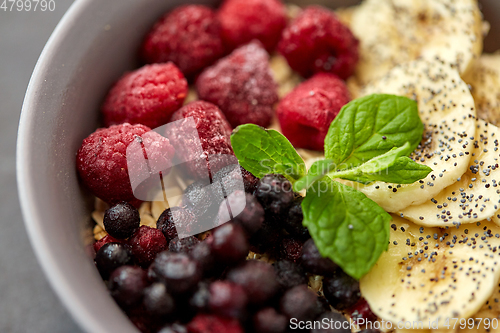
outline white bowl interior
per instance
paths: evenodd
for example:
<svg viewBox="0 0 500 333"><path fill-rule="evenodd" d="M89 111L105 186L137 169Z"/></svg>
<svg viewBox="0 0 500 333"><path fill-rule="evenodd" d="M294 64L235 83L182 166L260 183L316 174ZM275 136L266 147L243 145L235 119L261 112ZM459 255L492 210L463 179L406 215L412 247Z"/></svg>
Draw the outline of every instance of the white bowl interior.
<svg viewBox="0 0 500 333"><path fill-rule="evenodd" d="M125 71L137 67L137 49L145 33L157 19L167 10L184 2L179 0L78 0L57 27L41 56L29 85L22 113L18 145L18 177L20 197L26 225L35 251L53 287L74 317L86 331L96 333L112 332L131 333L137 331L108 295L107 291L91 259L91 249L83 246L85 238L91 237L89 212L93 203L81 192L75 169L75 154L83 139L95 129L98 122L100 104L112 83ZM500 14L500 2L493 0L483 1L487 18L492 19L493 14ZM356 3L356 0L331 1L323 0L315 3L343 6ZM499 40L493 34L486 49L491 50L497 49ZM218 1L203 0L197 3L213 4ZM302 5L313 2L302 0Z"/></svg>

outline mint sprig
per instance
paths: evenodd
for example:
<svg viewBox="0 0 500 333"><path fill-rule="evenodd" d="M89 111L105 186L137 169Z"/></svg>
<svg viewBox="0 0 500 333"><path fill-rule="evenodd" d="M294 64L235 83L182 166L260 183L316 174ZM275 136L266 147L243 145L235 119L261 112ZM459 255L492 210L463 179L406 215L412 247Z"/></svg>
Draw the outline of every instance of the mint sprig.
<svg viewBox="0 0 500 333"><path fill-rule="evenodd" d="M400 184L409 184L426 177L433 170L427 166L414 162L408 156L417 146L421 140L424 128L418 114L417 103L405 97L375 94L358 99L345 105L330 126L325 141L325 159L315 162L306 175L304 162L287 139L277 131L264 129L258 126L250 124L240 126L232 133L231 142L235 153L241 165L259 178L270 173L280 173L287 177L294 185L294 189L298 191L308 188L302 205L304 216L303 224L307 226L321 254L333 260L348 274L358 279L368 272L388 245L390 215L361 192L333 180L338 178L367 184L376 181Z"/></svg>

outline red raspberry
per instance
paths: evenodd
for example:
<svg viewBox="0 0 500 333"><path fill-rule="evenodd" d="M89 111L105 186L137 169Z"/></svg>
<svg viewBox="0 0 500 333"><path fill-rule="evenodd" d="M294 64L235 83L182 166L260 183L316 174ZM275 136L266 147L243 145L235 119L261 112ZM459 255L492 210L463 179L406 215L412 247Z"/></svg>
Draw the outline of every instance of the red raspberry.
<svg viewBox="0 0 500 333"><path fill-rule="evenodd" d="M364 320L364 322L370 321L373 322L377 320L377 316L373 313L369 305L366 300L367 299L361 298L355 305L348 310L348 314L349 312L351 317L355 322L359 321Z"/></svg>
<svg viewBox="0 0 500 333"><path fill-rule="evenodd" d="M108 126L127 122L133 124L142 124L152 128L155 128L167 123L173 113L181 107L187 94L187 82L183 75L175 65L171 63L159 64L147 65L139 69L126 74L118 80L108 94L106 99L102 107L105 125Z"/></svg>
<svg viewBox="0 0 500 333"><path fill-rule="evenodd" d="M318 72L328 72L336 74L343 79L347 79L354 71L359 57L358 48L359 42L354 36L348 27L342 24L335 15L334 13L327 9L319 6L310 6L305 9L283 32L281 40L278 45L278 50L287 60L291 67L305 77L307 77Z"/></svg>
<svg viewBox="0 0 500 333"><path fill-rule="evenodd" d="M191 77L216 60L224 54L224 47L222 41L220 24L214 11L206 6L198 5L187 5L179 7L163 16L155 25L146 37L142 47L142 53L143 57L147 63L157 63L171 61L175 63L187 77Z"/></svg>
<svg viewBox="0 0 500 333"><path fill-rule="evenodd" d="M127 146L135 140L142 143L147 151L147 158L151 165L165 169L171 166L170 161L174 154L174 150L168 139L154 132L150 132L150 128L142 125L131 125L127 123L97 130L84 140L77 154L77 168L82 181L92 192L96 196L111 205L124 201L137 206L142 202L133 196L126 156ZM149 170L141 170L145 163L137 163L137 172L145 172L149 174Z"/></svg>
<svg viewBox="0 0 500 333"><path fill-rule="evenodd" d="M281 243L281 254L283 259L287 259L291 261L296 262L300 259L303 245L303 243L296 239L292 238L284 238Z"/></svg>
<svg viewBox="0 0 500 333"><path fill-rule="evenodd" d="M147 265L153 261L158 253L166 249L167 247L167 241L164 235L160 230L143 225L136 232L129 240L129 244L133 255L140 265Z"/></svg>
<svg viewBox="0 0 500 333"><path fill-rule="evenodd" d="M317 150L323 150L325 137L328 131L330 125L337 115L342 107L350 101L350 95L344 82L334 75L326 73L318 73L310 79L297 86L293 91L282 99L277 109L277 113L283 134L287 137L294 146L302 148Z"/></svg>
<svg viewBox="0 0 500 333"><path fill-rule="evenodd" d="M117 239L109 235L106 235L106 236L95 242L93 245L95 252L97 253L101 247L108 243L125 243L125 241L123 240Z"/></svg>
<svg viewBox="0 0 500 333"><path fill-rule="evenodd" d="M278 0L226 0L222 5L218 13L218 17L220 21L222 29L222 37L226 47L231 50L239 46L256 39L262 42L267 50L271 52L276 46L287 23L286 14L286 9L282 2Z"/></svg>
<svg viewBox="0 0 500 333"><path fill-rule="evenodd" d="M213 66L206 69L199 77L196 84L197 91L200 98L213 103L220 107L233 127L247 123L252 123L266 127L270 124L274 112L273 107L278 101L277 86L273 79L269 66L269 56L258 41L236 49L232 54L222 59Z"/></svg>
<svg viewBox="0 0 500 333"><path fill-rule="evenodd" d="M215 333L213 332L222 333L242 333L244 332L237 319L230 319L214 315L206 314L198 314L187 326L189 333Z"/></svg>
<svg viewBox="0 0 500 333"><path fill-rule="evenodd" d="M173 114L171 121L175 121L193 117L196 128L198 133L193 133L187 126L189 122L185 121L171 129L167 134L174 147L176 147L178 159L192 162L186 163L186 167L192 176L199 179L208 179L207 167L209 172L214 173L227 165L221 156L221 160L209 155L217 154L234 155L230 142L230 137L232 130L230 125L223 114L218 107L210 103L202 101L196 101L186 105ZM201 142L202 151L192 142Z"/></svg>

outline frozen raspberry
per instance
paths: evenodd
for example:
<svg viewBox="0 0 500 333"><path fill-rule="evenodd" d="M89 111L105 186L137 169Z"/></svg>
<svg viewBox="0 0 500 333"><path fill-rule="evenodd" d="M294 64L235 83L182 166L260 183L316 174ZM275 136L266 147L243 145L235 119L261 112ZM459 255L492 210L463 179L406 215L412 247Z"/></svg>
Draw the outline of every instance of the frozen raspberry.
<svg viewBox="0 0 500 333"><path fill-rule="evenodd" d="M253 323L255 331L261 333L283 333L286 331L288 324L288 318L280 314L272 307L268 307L261 310L254 315L253 319Z"/></svg>
<svg viewBox="0 0 500 333"><path fill-rule="evenodd" d="M154 132L150 132L150 128L140 125L121 124L97 130L84 140L77 154L77 169L84 184L91 190L93 194L111 205L123 201L138 206L141 201L136 198L132 191L126 154L128 145L134 141L139 142L146 148L149 165L160 166L163 170L171 166L171 159L175 152L168 139ZM134 172L150 174L148 169L141 170L145 163L135 163L137 168Z"/></svg>
<svg viewBox="0 0 500 333"><path fill-rule="evenodd" d="M243 333L244 331L240 325L237 319L230 319L214 315L208 314L198 314L188 325L188 333L215 333L213 332L221 333Z"/></svg>
<svg viewBox="0 0 500 333"><path fill-rule="evenodd" d="M129 240L132 252L134 256L137 260L139 264L143 265L147 265L153 261L158 253L166 249L167 247L167 241L165 237L161 231L155 228L151 228L147 226L143 225L136 232Z"/></svg>
<svg viewBox="0 0 500 333"><path fill-rule="evenodd" d="M147 36L142 47L142 55L146 62L151 63L158 63L170 61L174 62L181 70L185 75L189 77L197 73L223 55L224 51L221 35L221 28L214 11L206 6L198 5L186 5L178 8L168 13L159 20L152 29Z"/></svg>
<svg viewBox="0 0 500 333"><path fill-rule="evenodd" d="M254 39L259 40L269 52L273 51L281 36L281 34L287 23L286 14L286 9L282 2L278 0L226 0L222 5L218 13L218 17L221 23L223 40L227 48L232 50L240 45L246 44Z"/></svg>
<svg viewBox="0 0 500 333"><path fill-rule="evenodd" d="M232 129L224 115L216 105L203 101L196 101L186 105L174 113L171 120L176 121L186 119L185 121L171 129L167 135L177 150L177 157L183 161L191 161L185 165L192 177L200 179L208 179L207 167L209 173L214 173L228 165L224 155L234 155L230 142L230 137ZM191 116L194 120L197 132L194 134L189 125L192 124L189 120ZM202 152L197 144L192 143L201 142Z"/></svg>
<svg viewBox="0 0 500 333"><path fill-rule="evenodd" d="M322 151L324 147L324 140L331 123L335 118L342 107L350 101L350 95L345 83L336 76L332 74L324 73L318 73L310 79L297 86L293 91L282 99L277 109L277 113L283 133L288 139L295 147Z"/></svg>
<svg viewBox="0 0 500 333"><path fill-rule="evenodd" d="M159 64L147 65L137 70L126 74L121 78L117 82L109 92L102 107L102 112L104 116L104 122L106 126L123 123L140 124L153 128L160 126L168 122L172 114L181 107L187 94L187 82L180 70L172 63Z"/></svg>
<svg viewBox="0 0 500 333"><path fill-rule="evenodd" d="M281 243L281 255L283 259L287 259L291 261L296 262L301 258L301 251L303 246L302 242L296 239L290 237L288 238L284 238Z"/></svg>
<svg viewBox="0 0 500 333"><path fill-rule="evenodd" d="M373 322L377 320L377 316L373 313L369 305L365 299L361 298L355 305L348 310L352 319L356 321L364 320L364 322L368 322L369 321Z"/></svg>
<svg viewBox="0 0 500 333"><path fill-rule="evenodd" d="M251 123L266 127L270 124L274 112L273 107L278 101L277 86L272 76L269 66L269 56L259 42L253 42L235 50L228 56L220 60L214 65L206 69L199 77L196 83L196 88L200 99L214 103L222 110L231 125L235 127L241 124Z"/></svg>
<svg viewBox="0 0 500 333"><path fill-rule="evenodd" d="M97 241L93 244L94 249L96 253L99 251L102 246L108 243L125 243L125 241L123 240L117 239L109 235L106 235L106 236Z"/></svg>
<svg viewBox="0 0 500 333"><path fill-rule="evenodd" d="M283 31L282 37L278 45L278 50L287 60L290 66L295 70L299 72L302 76L307 77L318 72L327 72L335 74L343 79L347 79L354 71L359 57L358 48L359 43L350 30L338 20L334 13L327 9L319 6L310 6L303 10L301 14Z"/></svg>
<svg viewBox="0 0 500 333"><path fill-rule="evenodd" d="M196 218L192 211L183 207L172 207L167 209L162 213L158 219L157 224L157 229L161 230L165 236L168 242L169 242L178 236L176 224L182 225L183 229L188 230L190 226L196 223Z"/></svg>

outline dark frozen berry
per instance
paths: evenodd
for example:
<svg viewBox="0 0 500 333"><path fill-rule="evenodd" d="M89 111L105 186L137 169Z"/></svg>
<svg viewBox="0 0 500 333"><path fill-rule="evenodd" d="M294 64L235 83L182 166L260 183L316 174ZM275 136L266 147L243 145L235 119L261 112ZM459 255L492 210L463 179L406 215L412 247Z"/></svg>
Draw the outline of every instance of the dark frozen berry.
<svg viewBox="0 0 500 333"><path fill-rule="evenodd" d="M213 231L213 240L211 243L211 247L216 259L227 265L233 265L245 259L249 251L249 246L248 241L242 227L232 223L226 223Z"/></svg>
<svg viewBox="0 0 500 333"><path fill-rule="evenodd" d="M287 237L288 238L284 238L281 242L281 249L280 247L281 253L281 258L290 260L291 261L296 262L300 260L301 256L301 252L303 245L303 243L295 238Z"/></svg>
<svg viewBox="0 0 500 333"><path fill-rule="evenodd" d="M313 328L310 333L350 333L351 331L350 327L351 327L350 323L343 315L338 312L334 311L328 311L319 316L316 320L323 323L326 322L328 323L328 327L322 325L322 327L318 328Z"/></svg>
<svg viewBox="0 0 500 333"><path fill-rule="evenodd" d="M276 278L278 282L282 288L282 290L286 290L291 288L302 284L307 285L308 281L302 267L298 264L288 260L282 260L275 263L274 266L276 273Z"/></svg>
<svg viewBox="0 0 500 333"><path fill-rule="evenodd" d="M166 15L157 22L147 36L142 47L143 57L147 63L159 63L171 61L175 63L186 76L190 77L197 73L223 55L224 49L221 37L221 30L220 25L213 10L205 6L199 5L188 5L179 7Z"/></svg>
<svg viewBox="0 0 500 333"><path fill-rule="evenodd" d="M150 318L146 316L142 313L138 313L138 314L129 314L130 320L137 329L142 333L152 333L151 329L151 323Z"/></svg>
<svg viewBox="0 0 500 333"><path fill-rule="evenodd" d="M322 7L316 6L311 6L304 9L300 15L283 31L282 37L278 45L278 50L287 60L290 66L295 70L299 72L302 76L307 77L318 72L328 72L338 75L341 79L346 79L353 74L359 57L358 48L359 43L352 33L349 28L341 23L332 11Z"/></svg>
<svg viewBox="0 0 500 333"><path fill-rule="evenodd" d="M173 253L165 251L158 254L153 263L154 267L153 268L158 278L168 286L168 291L177 294L185 293L195 288L197 284L200 280L202 275L198 264L185 253Z"/></svg>
<svg viewBox="0 0 500 333"><path fill-rule="evenodd" d="M121 202L113 206L105 211L104 218L104 226L106 231L113 237L120 239L124 239L128 238L139 228L140 224L140 215L137 209L133 206L125 202Z"/></svg>
<svg viewBox="0 0 500 333"><path fill-rule="evenodd" d="M186 120L171 129L166 135L171 141L173 146L176 147L176 155L179 160L184 161L192 161L185 163L185 166L192 177L205 180L209 179L209 173L214 174L228 164L224 155L234 155L230 142L230 137L232 129L226 118L219 108L213 104L203 101L196 101L186 105L173 114L171 121ZM193 123L194 119L195 132L192 127ZM198 143L202 143L200 148ZM192 117L192 120L186 119Z"/></svg>
<svg viewBox="0 0 500 333"><path fill-rule="evenodd" d="M157 224L157 229L161 230L166 238L168 242L177 237L178 235L176 225L181 225L183 230L189 230L191 225L196 224L196 217L192 211L183 207L172 207L167 209L162 213L158 219Z"/></svg>
<svg viewBox="0 0 500 333"><path fill-rule="evenodd" d="M144 290L144 295L143 302L145 310L151 315L156 317L165 316L170 314L175 310L174 300L171 295L167 291L167 287L162 283L157 282L151 285Z"/></svg>
<svg viewBox="0 0 500 333"><path fill-rule="evenodd" d="M122 123L141 124L151 128L155 128L165 124L169 121L172 114L181 107L187 94L188 90L187 82L180 70L172 63L159 64L148 65L126 74L120 78L109 92L103 105L102 110L105 126L109 126Z"/></svg>
<svg viewBox="0 0 500 333"><path fill-rule="evenodd" d="M153 261L157 254L167 248L167 241L164 235L160 230L143 225L136 232L129 240L129 243L131 247L132 253L140 265L147 265Z"/></svg>
<svg viewBox="0 0 500 333"><path fill-rule="evenodd" d="M280 124L283 133L287 138L295 147L322 151L324 148L324 140L331 123L340 111L342 107L350 101L350 94L344 82L335 75L327 73L318 73L308 80L302 83L282 99L277 109L277 114Z"/></svg>
<svg viewBox="0 0 500 333"><path fill-rule="evenodd" d="M274 104L278 102L277 85L274 80L269 65L269 56L259 42L253 42L235 50L228 56L220 60L214 65L204 70L197 80L196 87L199 98L215 104L220 108L231 125L235 127L242 124L251 123L266 127L270 125L274 112Z"/></svg>
<svg viewBox="0 0 500 333"><path fill-rule="evenodd" d="M199 239L194 236L191 236L180 239L177 237L172 240L169 244L168 248L170 252L184 252L188 253L191 252L195 245L196 245L200 242Z"/></svg>
<svg viewBox="0 0 500 333"><path fill-rule="evenodd" d="M145 271L139 267L135 266L121 266L112 273L109 280L109 289L112 296L119 305L125 308L132 306L140 302L143 296L144 289L147 287L148 283L147 275Z"/></svg>
<svg viewBox="0 0 500 333"><path fill-rule="evenodd" d="M288 320L286 316L279 314L273 307L269 307L261 310L256 313L253 317L253 325L256 332L263 333L282 333L286 331L288 324Z"/></svg>
<svg viewBox="0 0 500 333"><path fill-rule="evenodd" d="M218 216L219 220L219 223L224 223L232 217L231 221L235 224L242 226L248 237L254 234L261 228L264 221L264 210L260 204L253 195L240 191L236 191L231 194L221 203ZM229 212L232 216L227 216Z"/></svg>
<svg viewBox="0 0 500 333"><path fill-rule="evenodd" d="M262 227L250 238L251 250L258 253L267 253L273 255L279 254L280 242L282 236L280 228L278 223L272 218L266 218L262 224Z"/></svg>
<svg viewBox="0 0 500 333"><path fill-rule="evenodd" d="M285 216L294 199L294 195L291 182L282 175L276 174L269 174L260 179L255 192L255 196L262 205L265 211L267 216L278 218Z"/></svg>
<svg viewBox="0 0 500 333"><path fill-rule="evenodd" d="M188 333L188 332L186 327L180 324L175 323L173 324L168 324L160 329L158 332L159 333Z"/></svg>
<svg viewBox="0 0 500 333"><path fill-rule="evenodd" d="M308 239L304 244L302 249L301 258L301 263L304 268L306 272L319 275L330 276L334 273L338 266L334 263L331 259L323 257L320 253L313 240L314 239Z"/></svg>
<svg viewBox="0 0 500 333"><path fill-rule="evenodd" d="M210 296L209 283L203 281L198 284L196 291L192 295L189 300L189 306L198 312L205 312L209 310L209 304Z"/></svg>
<svg viewBox="0 0 500 333"><path fill-rule="evenodd" d="M127 245L122 244L118 243L105 243L100 249L97 253L95 258L95 262L98 269L102 277L106 280L113 271L117 268L124 265L132 265L133 261L132 256L130 250Z"/></svg>
<svg viewBox="0 0 500 333"><path fill-rule="evenodd" d="M209 307L212 312L226 317L241 318L243 317L246 311L246 306L248 301L246 293L241 286L227 281L216 281L211 283L209 288L210 294L209 303Z"/></svg>
<svg viewBox="0 0 500 333"><path fill-rule="evenodd" d="M257 178L238 164L233 164L225 167L218 171L213 177L213 182L220 182L222 188L224 192L224 196L227 196L233 192L237 190L243 190L241 187L241 182L243 181L244 190L249 193L253 193L257 184L259 179Z"/></svg>
<svg viewBox="0 0 500 333"><path fill-rule="evenodd" d="M142 125L121 124L97 130L84 140L77 154L77 168L82 181L92 192L96 196L111 205L124 201L137 206L142 202L134 196L130 181L128 164L134 160L127 161L127 146L134 141L142 143L147 152L147 159L151 165L161 166L161 170L171 167L171 160L174 154L174 150L168 139L154 132L147 127ZM144 163L133 163L134 172L149 175L149 169L141 169Z"/></svg>
<svg viewBox="0 0 500 333"><path fill-rule="evenodd" d="M229 271L227 275L227 279L232 282L241 286L246 292L250 303L255 304L263 304L274 296L278 291L280 287L277 281L276 274L272 265L261 261L249 260L243 264Z"/></svg>
<svg viewBox="0 0 500 333"><path fill-rule="evenodd" d="M96 253L99 251L102 246L108 243L125 243L125 241L123 240L117 239L109 235L107 235L102 238L94 243L93 246Z"/></svg>
<svg viewBox="0 0 500 333"><path fill-rule="evenodd" d="M359 333L381 333L381 331L377 329L373 329L375 328L371 329L365 329L360 331Z"/></svg>
<svg viewBox="0 0 500 333"><path fill-rule="evenodd" d="M360 291L359 282L354 279L345 273L339 268L332 277L326 277L323 281L323 288L324 294L331 306L338 310L345 310L355 305L359 301L361 296Z"/></svg>
<svg viewBox="0 0 500 333"><path fill-rule="evenodd" d="M377 316L373 313L369 305L365 299L361 298L357 303L348 310L352 319L355 321L363 320L365 323L368 322L373 322L377 320Z"/></svg>
<svg viewBox="0 0 500 333"><path fill-rule="evenodd" d="M193 214L194 220L197 225L192 224L193 229L204 224L210 224L211 227L215 226L214 221L218 213L219 206L223 199L224 198L222 190L219 183L210 183L209 179L204 180L199 180L186 187L182 201L182 205Z"/></svg>
<svg viewBox="0 0 500 333"><path fill-rule="evenodd" d="M288 212L287 218L283 219L283 226L287 232L291 234L292 236L305 241L310 238L309 230L302 224L303 220L303 213L301 205L303 199L302 195L294 199L294 201Z"/></svg>
<svg viewBox="0 0 500 333"><path fill-rule="evenodd" d="M289 318L295 318L300 321L305 321L314 320L319 315L321 310L318 306L317 295L305 285L299 285L286 291L280 301L280 311Z"/></svg>
<svg viewBox="0 0 500 333"><path fill-rule="evenodd" d="M214 254L212 252L211 247L208 240L200 242L193 247L189 255L196 261L197 261L201 268L204 276L208 277L214 274L218 267L223 266L216 262Z"/></svg>
<svg viewBox="0 0 500 333"><path fill-rule="evenodd" d="M254 39L259 40L265 47L270 52L274 49L280 38L281 34L287 23L286 16L286 9L282 2L278 0L226 0L222 5L218 13L218 17L221 23L223 40L227 48L232 49L240 45L246 44Z"/></svg>
<svg viewBox="0 0 500 333"><path fill-rule="evenodd" d="M243 333L244 331L237 319L232 319L210 314L198 314L188 325L188 332L191 333Z"/></svg>

